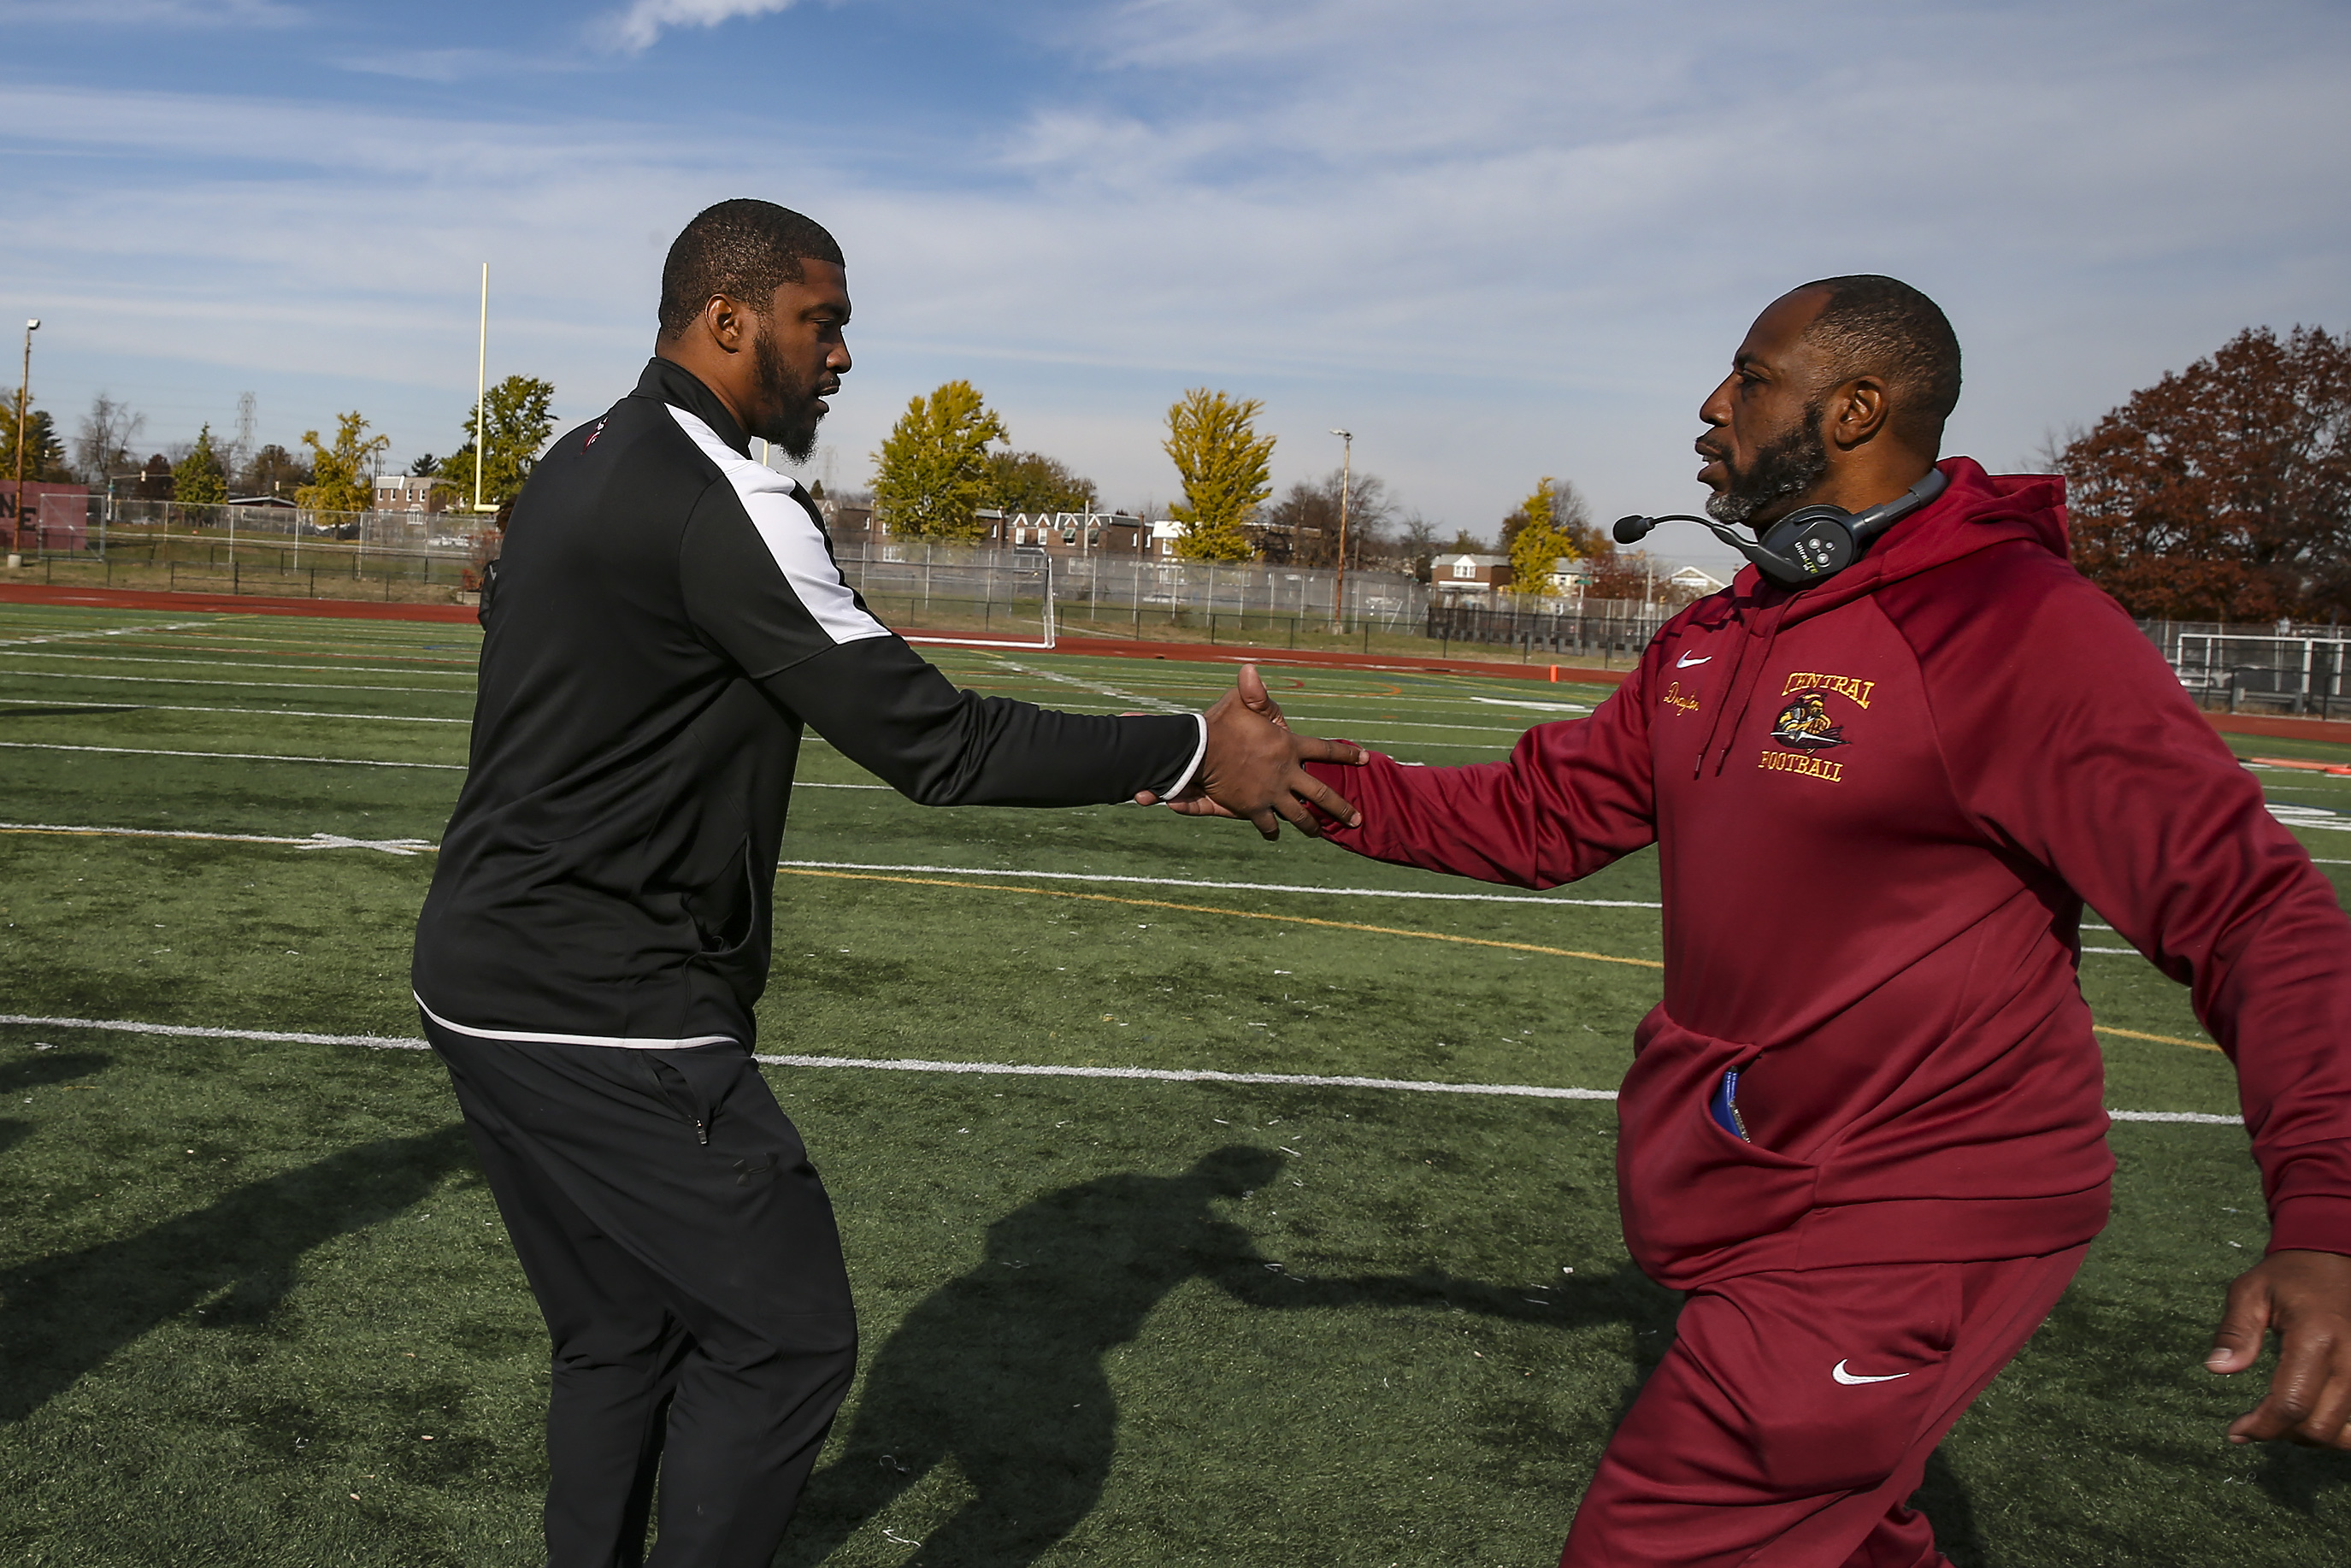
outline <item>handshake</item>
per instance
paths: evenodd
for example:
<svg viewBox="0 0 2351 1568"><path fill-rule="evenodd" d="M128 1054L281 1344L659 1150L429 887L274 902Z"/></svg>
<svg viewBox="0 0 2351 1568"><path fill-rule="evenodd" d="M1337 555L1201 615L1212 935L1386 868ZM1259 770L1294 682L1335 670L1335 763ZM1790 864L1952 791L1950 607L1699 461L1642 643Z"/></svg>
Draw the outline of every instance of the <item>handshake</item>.
<svg viewBox="0 0 2351 1568"><path fill-rule="evenodd" d="M1320 761L1359 766L1368 761L1370 754L1347 742L1293 736L1254 664L1243 664L1234 687L1207 712L1207 747L1189 784L1165 804L1183 814L1249 819L1267 840L1278 839L1281 820L1310 836L1321 836L1322 825L1316 812L1349 827L1360 825L1361 814L1343 797L1304 769L1306 761ZM1134 797L1139 805L1158 804L1160 798L1147 790Z"/></svg>

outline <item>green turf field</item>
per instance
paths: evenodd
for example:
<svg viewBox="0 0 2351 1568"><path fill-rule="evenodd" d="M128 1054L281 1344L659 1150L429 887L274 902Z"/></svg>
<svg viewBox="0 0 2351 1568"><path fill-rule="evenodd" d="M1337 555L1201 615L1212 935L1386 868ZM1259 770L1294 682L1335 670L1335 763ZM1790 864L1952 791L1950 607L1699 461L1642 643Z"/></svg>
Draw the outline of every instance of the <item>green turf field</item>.
<svg viewBox="0 0 2351 1568"><path fill-rule="evenodd" d="M406 944L463 763L475 634L465 626L0 606L0 760L12 782L0 838L0 1012L225 1030L212 1037L0 1023L0 1556L38 1564L517 1564L535 1563L544 1339L434 1061L417 1051L249 1038L258 1031L413 1039ZM778 1066L768 1071L834 1191L863 1316L862 1375L783 1562L798 1564L1544 1564L1614 1420L1669 1337L1674 1300L1631 1271L1617 1234L1605 1102L1314 1086ZM1061 812L920 810L812 743L795 800L761 1051L818 1057L1296 1074L1610 1090L1658 984L1657 956L1656 877L1646 853L1553 895L1520 894L1373 865L1310 842L1124 807ZM2054 1319L1944 1446L1923 1497L1961 1564L2310 1564L2345 1561L2351 1468L2344 1456L2227 1448L2220 1428L2255 1394L2197 1368L2220 1290L2263 1241L2258 1184L2233 1124L2121 1124L2116 1219ZM1428 674L1270 670L1295 723L1434 764L1494 758L1528 725L1598 701L1598 689ZM2175 988L2127 951L2085 956L2118 1110L2231 1115L2231 1080ZM932 649L963 683L1091 712L1207 704L1230 675L1216 664ZM2351 779L2268 771L2278 803L2351 814ZM2351 868L2351 831L2300 830L2332 875ZM2242 754L2327 757L2347 749L2264 739Z"/></svg>

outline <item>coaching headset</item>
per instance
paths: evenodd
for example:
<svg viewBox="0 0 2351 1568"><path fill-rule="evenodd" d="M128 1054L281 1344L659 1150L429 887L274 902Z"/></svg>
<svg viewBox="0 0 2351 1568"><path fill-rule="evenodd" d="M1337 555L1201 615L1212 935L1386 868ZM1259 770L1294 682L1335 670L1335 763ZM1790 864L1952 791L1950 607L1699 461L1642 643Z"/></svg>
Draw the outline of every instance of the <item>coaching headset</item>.
<svg viewBox="0 0 2351 1568"><path fill-rule="evenodd" d="M1628 516L1613 524L1614 538L1620 544L1636 543L1661 523L1677 521L1699 524L1759 568L1763 576L1784 588L1798 589L1826 580L1854 564L1876 538L1898 521L1934 500L1947 487L1948 476L1937 467L1899 497L1855 514L1831 504L1817 504L1800 507L1769 526L1758 543L1750 543L1736 536L1727 526L1694 515Z"/></svg>

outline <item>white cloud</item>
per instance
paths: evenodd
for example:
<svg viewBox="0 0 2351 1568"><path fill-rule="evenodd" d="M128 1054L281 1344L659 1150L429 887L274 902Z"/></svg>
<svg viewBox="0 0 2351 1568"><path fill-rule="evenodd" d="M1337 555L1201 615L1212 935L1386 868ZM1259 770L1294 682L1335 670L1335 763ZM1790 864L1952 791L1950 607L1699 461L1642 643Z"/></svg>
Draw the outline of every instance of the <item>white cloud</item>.
<svg viewBox="0 0 2351 1568"><path fill-rule="evenodd" d="M1544 472L1574 477L1604 515L1688 505L1695 407L1752 313L1782 287L1823 273L1879 269L1911 277L1951 309L1970 357L1954 442L2000 466L2254 322L2351 324L2351 220L2329 192L2351 122L2340 12L2282 2L2206 19L2190 7L1883 6L1866 34L1824 29L1814 7L1760 0L1667 23L1630 5L1501 6L1497 0L1353 0L1298 6L1195 0L1117 9L1071 35L1091 75L1007 106L1004 123L957 146L904 141L889 99L857 105L867 136L726 133L727 146L775 148L758 165L715 164L704 118L630 124L596 105L524 119L253 98L0 89L0 122L29 129L20 199L44 217L0 257L0 293L57 322L49 372L136 393L166 440L211 416L171 386L284 384L311 423L356 402L410 449L444 450L471 393L474 267L492 262L493 363L554 378L567 418L624 391L651 340L653 279L675 227L712 199L763 194L819 215L849 249L858 364L827 433L849 481L908 395L957 374L976 378L1029 444L1065 456L1122 503L1168 491L1156 421L1177 392L1202 382L1266 398L1282 484L1335 462L1334 423L1357 431L1356 458L1434 517L1486 531ZM645 25L709 24L753 7L673 0ZM143 392L115 369L173 360Z"/></svg>
<svg viewBox="0 0 2351 1568"><path fill-rule="evenodd" d="M665 29L681 26L710 27L736 18L768 15L788 9L794 0L634 0L624 11L603 17L596 29L601 40L616 48L633 53L651 47Z"/></svg>

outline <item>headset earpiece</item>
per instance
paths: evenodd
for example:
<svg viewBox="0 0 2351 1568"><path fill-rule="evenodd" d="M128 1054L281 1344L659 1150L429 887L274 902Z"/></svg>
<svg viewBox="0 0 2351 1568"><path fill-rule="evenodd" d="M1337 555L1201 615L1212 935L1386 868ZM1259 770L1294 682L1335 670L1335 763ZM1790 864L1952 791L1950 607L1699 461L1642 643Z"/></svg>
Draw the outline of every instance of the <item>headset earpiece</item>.
<svg viewBox="0 0 2351 1568"><path fill-rule="evenodd" d="M1614 524L1614 536L1619 543L1635 543L1663 521L1687 521L1705 528L1754 565L1769 580L1785 588L1799 589L1823 580L1850 567L1876 538L1898 521L1933 501L1949 486L1948 475L1934 467L1903 496L1855 515L1827 503L1801 507L1771 525L1759 540L1750 544L1714 520L1685 515L1624 517Z"/></svg>
<svg viewBox="0 0 2351 1568"><path fill-rule="evenodd" d="M1784 586L1798 586L1831 576L1851 565L1859 552L1851 525L1853 515L1833 505L1818 504L1802 507L1770 526L1760 543L1767 553L1795 564L1799 574L1792 579L1759 562L1759 567Z"/></svg>

